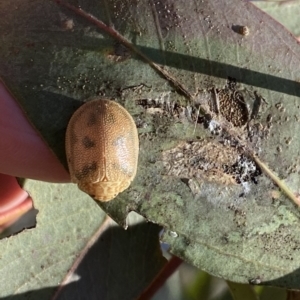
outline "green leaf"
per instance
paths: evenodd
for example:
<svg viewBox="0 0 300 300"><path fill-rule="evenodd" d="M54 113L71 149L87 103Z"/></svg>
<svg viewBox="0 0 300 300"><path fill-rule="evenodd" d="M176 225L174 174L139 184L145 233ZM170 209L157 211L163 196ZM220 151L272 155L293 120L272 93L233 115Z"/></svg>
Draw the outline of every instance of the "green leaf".
<svg viewBox="0 0 300 300"><path fill-rule="evenodd" d="M31 196L34 200L35 208L39 210L36 228L28 229L14 236L4 239L0 241L1 265L0 269L2 274L0 284L1 296L8 296L16 294L21 294L33 290L40 289L44 297L37 291L37 296L44 299L49 299L57 285L63 278L70 268L79 252L81 251L90 238L105 220L105 213L100 210L87 196L77 190L74 185L66 184L52 184L41 182L28 180L23 187L29 191ZM39 299L33 295L30 299Z"/></svg>
<svg viewBox="0 0 300 300"><path fill-rule="evenodd" d="M258 296L255 293L253 289L254 288L247 284L242 284L230 282L228 281L227 283L232 295L234 300L258 300Z"/></svg>
<svg viewBox="0 0 300 300"><path fill-rule="evenodd" d="M0 284L0 297L12 296L8 299L14 299L12 295L16 295L16 299L50 299L52 295L56 295L54 299L73 299L87 297L91 300L93 297L115 299L132 299L140 294L150 283L165 263L165 259L162 257L158 241L159 226L149 223L141 222L141 218L131 214L129 220L129 229L125 230L107 218L104 212L86 195L78 190L75 185L67 184L52 184L29 180L25 184L24 188L29 191L38 210L36 228L28 229L14 236L1 240L0 245L0 251L1 255L0 266L1 279Z"/></svg>
<svg viewBox="0 0 300 300"><path fill-rule="evenodd" d="M298 18L300 11L299 1L278 1L278 3L273 2L269 3L265 1L253 1L253 4L271 16L283 25L292 33L296 36L300 37L300 30L298 20Z"/></svg>
<svg viewBox="0 0 300 300"><path fill-rule="evenodd" d="M129 215L129 227L126 231L111 220L110 220L108 229L104 232L93 246L84 257L80 264L74 273L68 274L70 279L78 277L81 278L77 282L73 282L65 286L57 299L75 299L79 298L98 299L136 299L139 295L151 282L166 262L166 259L162 257L158 241L158 235L160 227L151 223L141 222L141 217L133 213ZM80 295L78 297L78 291L80 291Z"/></svg>
<svg viewBox="0 0 300 300"><path fill-rule="evenodd" d="M139 130L140 150L138 173L132 187L112 201L99 205L120 224L124 225L127 213L134 210L150 221L164 226L166 230L163 240L171 244L171 252L203 270L232 281L247 283L259 278L260 283L296 289L300 288L298 266L300 262L299 211L278 188L270 177L261 172L255 156L286 184L290 199L298 191L299 139L296 134L300 129L298 114L300 89L299 80L300 63L298 43L281 25L249 3L237 0L223 1L213 0L200 2L172 1L166 3L145 1L122 3L117 2L87 1L78 8L66 5L58 6L48 1L17 1L18 10L14 11L3 2L0 8L7 16L6 22L1 21L1 30L5 33L1 47L0 72L33 123L65 166L64 135L69 118L84 100L97 96L113 98L126 107L135 119ZM208 103L220 97L220 110ZM239 34L243 25L248 27L249 35ZM93 13L99 22L87 13Z"/></svg>

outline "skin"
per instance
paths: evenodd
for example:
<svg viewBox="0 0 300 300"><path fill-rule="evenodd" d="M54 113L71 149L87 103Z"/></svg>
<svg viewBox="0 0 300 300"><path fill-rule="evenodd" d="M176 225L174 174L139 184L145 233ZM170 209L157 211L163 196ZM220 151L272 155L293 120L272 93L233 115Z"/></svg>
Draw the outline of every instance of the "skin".
<svg viewBox="0 0 300 300"><path fill-rule="evenodd" d="M0 147L0 231L17 219L20 215L28 210L32 207L32 200L25 191L21 189L14 177L30 178L43 181L63 183L64 182L70 182L70 176L46 144L27 120L21 109L4 84L0 80L0 111L1 115L0 122L0 134L1 138Z"/></svg>
<svg viewBox="0 0 300 300"><path fill-rule="evenodd" d="M1 138L0 149L0 173L6 174L18 177L35 179L44 181L55 182L70 182L70 177L68 173L63 167L58 160L25 117L22 111L15 100L4 85L0 81L0 110L1 114L0 123L0 134Z"/></svg>

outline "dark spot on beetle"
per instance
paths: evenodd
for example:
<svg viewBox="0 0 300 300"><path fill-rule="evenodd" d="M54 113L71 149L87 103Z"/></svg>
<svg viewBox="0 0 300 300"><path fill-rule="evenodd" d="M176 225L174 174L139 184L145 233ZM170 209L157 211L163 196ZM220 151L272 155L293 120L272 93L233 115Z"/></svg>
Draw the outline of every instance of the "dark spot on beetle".
<svg viewBox="0 0 300 300"><path fill-rule="evenodd" d="M89 174L93 173L97 170L98 166L96 161L91 162L93 163L87 164L82 168L80 172L76 172L75 177L79 180L85 179Z"/></svg>
<svg viewBox="0 0 300 300"><path fill-rule="evenodd" d="M89 127L95 125L97 122L97 115L93 112L89 114L89 116L87 124Z"/></svg>
<svg viewBox="0 0 300 300"><path fill-rule="evenodd" d="M82 142L85 148L88 149L95 147L96 143L95 141L91 139L87 136L85 136L82 140Z"/></svg>

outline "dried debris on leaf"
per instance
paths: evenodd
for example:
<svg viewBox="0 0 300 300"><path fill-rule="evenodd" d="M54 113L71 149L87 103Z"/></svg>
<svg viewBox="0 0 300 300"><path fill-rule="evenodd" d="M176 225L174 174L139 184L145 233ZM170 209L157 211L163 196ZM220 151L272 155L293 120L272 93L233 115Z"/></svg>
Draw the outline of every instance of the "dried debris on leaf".
<svg viewBox="0 0 300 300"><path fill-rule="evenodd" d="M235 130L240 139L259 152L260 140L266 138L269 132L271 121L267 121L264 128L259 121L261 107L266 101L255 92L251 93L246 90L239 90L234 79L229 78L226 86L222 89L211 88L206 91L204 97L199 96L199 102L193 106L189 105L180 105L170 100L166 101L161 99L139 99L138 104L144 108L148 114L161 119L166 118L174 121L174 118L180 122L201 123L211 132L212 137L208 138L183 141L171 149L166 150L162 154L162 159L165 170L165 175L188 179L195 179L199 181L211 181L226 185L233 184L244 184L248 182L252 182L257 183L257 178L262 173L260 169L253 160L244 153L244 150L237 141L222 130L223 123L226 122ZM209 113L203 117L199 113L199 104L206 107ZM246 101L246 97L251 98L251 105Z"/></svg>
<svg viewBox="0 0 300 300"><path fill-rule="evenodd" d="M238 149L229 145L225 145L213 140L204 140L197 141L183 142L177 146L169 150L163 152L162 157L165 169L166 175L182 178L194 178L200 180L214 181L225 185L234 184L238 184L250 181L257 183L257 178L262 172L251 159L242 154L240 154Z"/></svg>

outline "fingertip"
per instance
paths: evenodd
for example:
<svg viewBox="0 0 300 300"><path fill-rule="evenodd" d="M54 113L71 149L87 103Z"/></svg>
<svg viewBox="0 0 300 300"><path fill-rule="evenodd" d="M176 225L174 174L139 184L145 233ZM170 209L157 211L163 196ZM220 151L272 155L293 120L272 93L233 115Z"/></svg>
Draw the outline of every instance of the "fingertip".
<svg viewBox="0 0 300 300"><path fill-rule="evenodd" d="M0 110L1 114L0 123L0 135L1 139L0 150L0 172L6 174L18 177L35 179L44 181L57 182L70 182L70 176L54 154L27 120L23 112L5 85L0 80Z"/></svg>

